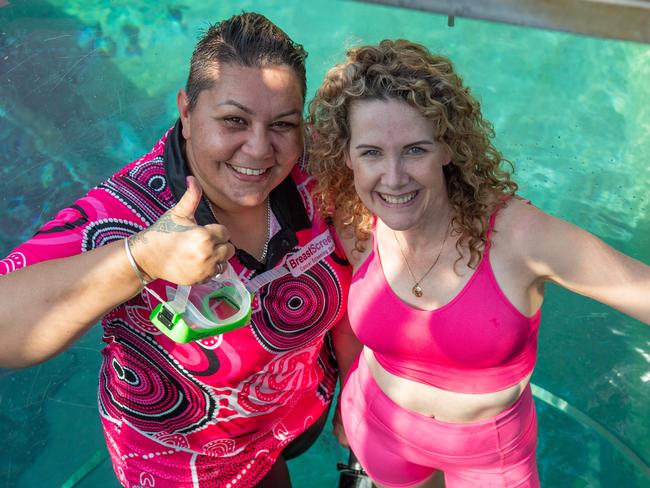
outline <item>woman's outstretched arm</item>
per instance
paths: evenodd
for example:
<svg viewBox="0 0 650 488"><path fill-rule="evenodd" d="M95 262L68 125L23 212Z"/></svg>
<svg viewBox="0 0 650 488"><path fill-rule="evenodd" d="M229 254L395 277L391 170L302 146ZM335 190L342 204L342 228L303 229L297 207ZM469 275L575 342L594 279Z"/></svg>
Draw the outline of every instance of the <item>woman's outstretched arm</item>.
<svg viewBox="0 0 650 488"><path fill-rule="evenodd" d="M533 207L527 206L534 224L530 228L536 229L534 233L529 233L526 242L528 264L541 280L553 282L574 292L604 303L645 323L650 325L650 266L616 250L592 234L563 220L552 217Z"/></svg>

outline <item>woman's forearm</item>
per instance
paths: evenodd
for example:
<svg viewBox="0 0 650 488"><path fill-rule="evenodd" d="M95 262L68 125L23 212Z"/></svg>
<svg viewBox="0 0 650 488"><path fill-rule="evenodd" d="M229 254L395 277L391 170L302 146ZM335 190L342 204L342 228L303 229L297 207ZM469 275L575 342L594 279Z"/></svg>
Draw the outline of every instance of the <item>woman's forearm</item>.
<svg viewBox="0 0 650 488"><path fill-rule="evenodd" d="M128 260L121 240L75 256L39 263L0 277L0 367L25 367L39 363L61 352L85 332L111 309L138 293L142 286Z"/></svg>
<svg viewBox="0 0 650 488"><path fill-rule="evenodd" d="M357 338L350 326L347 313L334 328L332 331L332 338L338 366L341 385L342 386L352 364L364 347Z"/></svg>

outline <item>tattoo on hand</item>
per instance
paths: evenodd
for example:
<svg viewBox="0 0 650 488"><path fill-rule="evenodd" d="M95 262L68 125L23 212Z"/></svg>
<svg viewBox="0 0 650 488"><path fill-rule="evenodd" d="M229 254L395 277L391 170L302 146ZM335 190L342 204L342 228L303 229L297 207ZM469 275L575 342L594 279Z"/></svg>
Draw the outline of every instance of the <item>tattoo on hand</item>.
<svg viewBox="0 0 650 488"><path fill-rule="evenodd" d="M175 223L172 219L171 214L166 213L157 221L154 224L140 232L132 235L128 237L130 245L138 242L147 243L147 239L146 234L149 232L157 232L166 233L183 232L188 231L193 229L193 226L182 225Z"/></svg>
<svg viewBox="0 0 650 488"><path fill-rule="evenodd" d="M165 233L171 233L184 232L192 230L195 226L182 225L174 222L170 213L166 213L149 228L145 230L145 232L150 231Z"/></svg>

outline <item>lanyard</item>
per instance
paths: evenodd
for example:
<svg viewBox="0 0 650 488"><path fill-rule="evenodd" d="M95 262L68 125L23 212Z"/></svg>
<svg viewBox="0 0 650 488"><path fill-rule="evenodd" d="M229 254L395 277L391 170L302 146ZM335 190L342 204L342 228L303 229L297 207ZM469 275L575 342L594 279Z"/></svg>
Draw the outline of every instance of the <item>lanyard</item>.
<svg viewBox="0 0 650 488"><path fill-rule="evenodd" d="M334 238L328 228L309 242L303 246L296 252L287 256L283 265L264 272L247 281L245 285L250 293L254 293L264 286L275 280L290 274L297 277L303 274L335 250Z"/></svg>

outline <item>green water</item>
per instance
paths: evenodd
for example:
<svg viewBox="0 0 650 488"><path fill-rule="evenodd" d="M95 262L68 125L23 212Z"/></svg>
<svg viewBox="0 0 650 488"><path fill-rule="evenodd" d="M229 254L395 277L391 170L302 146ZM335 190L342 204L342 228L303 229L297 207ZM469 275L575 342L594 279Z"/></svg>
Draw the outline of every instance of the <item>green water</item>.
<svg viewBox="0 0 650 488"><path fill-rule="evenodd" d="M327 68L343 58L344 47L388 37L407 37L451 57L497 130L497 145L515 164L521 194L548 212L586 228L621 250L650 263L650 46L459 19L451 29L443 16L347 1L128 1L12 0L0 10L0 195L0 254L5 255L56 211L153 145L175 119L175 93L185 82L189 57L200 30L212 22L243 10L256 10L271 18L308 49L308 93L312 95ZM649 487L650 435L650 328L591 301L552 287L548 288L540 336L540 354L533 382L552 396L537 399L540 433L538 456L543 487ZM59 486L88 467L90 475L76 485L85 488L117 486L105 453L96 407L96 390L101 331L96 327L64 354L41 366L22 371L0 370L0 488ZM345 457L328 430L314 448L290 465L296 487L323 488L336 486L335 464Z"/></svg>

